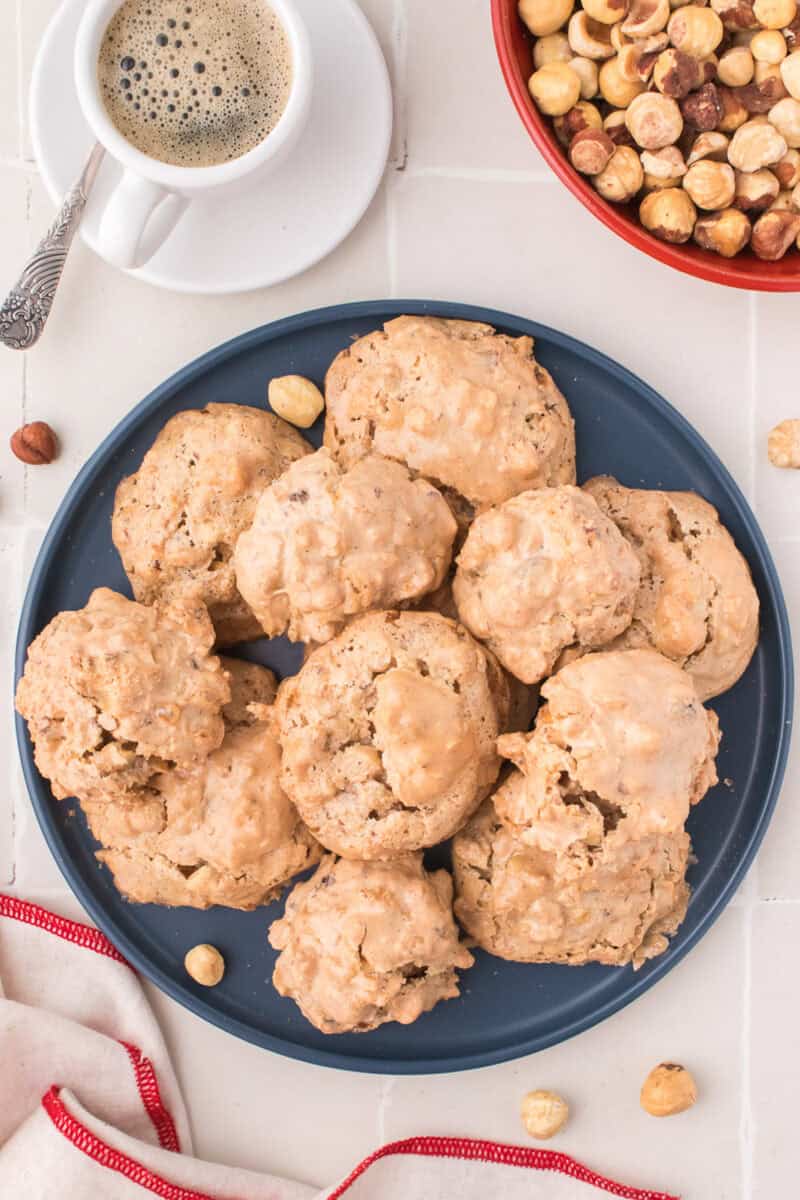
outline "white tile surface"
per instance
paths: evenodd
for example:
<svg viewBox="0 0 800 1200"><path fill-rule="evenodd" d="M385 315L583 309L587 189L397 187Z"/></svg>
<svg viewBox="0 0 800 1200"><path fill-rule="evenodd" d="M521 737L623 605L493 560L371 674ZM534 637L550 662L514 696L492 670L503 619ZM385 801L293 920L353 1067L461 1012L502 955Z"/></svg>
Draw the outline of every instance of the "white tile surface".
<svg viewBox="0 0 800 1200"><path fill-rule="evenodd" d="M7 682L18 599L46 522L77 469L117 420L156 383L193 356L227 337L279 315L335 301L400 293L471 301L523 313L579 336L631 367L671 399L708 438L752 497L769 535L800 639L800 473L778 472L766 462L765 434L775 421L800 414L796 383L797 296L759 297L713 288L647 260L592 221L550 176L526 140L504 91L492 51L487 0L362 0L386 53L395 84L396 129L387 183L359 228L329 260L287 285L248 296L215 299L171 296L121 276L77 244L45 340L28 356L0 353L4 424L0 445L0 643ZM794 1195L795 1098L800 1060L796 1023L796 946L800 932L800 869L798 865L800 757L791 758L784 794L755 870L714 930L667 979L628 1010L577 1039L526 1060L460 1076L389 1080L319 1070L278 1058L227 1038L157 994L152 995L190 1099L198 1150L211 1157L285 1172L319 1183L331 1180L380 1142L413 1133L462 1133L523 1142L517 1111L522 1093L538 1085L562 1089L572 1102L573 1119L555 1145L614 1175L681 1193L687 1200L787 1200ZM0 278L10 284L25 248L41 235L53 212L30 160L25 118L15 100L27 87L36 45L58 0L5 0L8 37L0 43ZM0 884L71 915L80 915L44 845L18 776L8 702L1 725L7 784L0 795ZM683 1059L697 1074L702 1098L694 1111L659 1123L638 1110L637 1091L648 1068L662 1058ZM2 446L18 423L48 418L62 434L64 454L52 468L24 470Z"/></svg>

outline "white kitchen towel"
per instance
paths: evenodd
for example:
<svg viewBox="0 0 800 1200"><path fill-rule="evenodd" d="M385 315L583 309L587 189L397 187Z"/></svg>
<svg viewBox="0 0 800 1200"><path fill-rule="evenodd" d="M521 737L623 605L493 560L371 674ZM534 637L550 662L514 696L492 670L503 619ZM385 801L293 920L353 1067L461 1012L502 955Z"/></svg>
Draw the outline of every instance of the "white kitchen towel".
<svg viewBox="0 0 800 1200"><path fill-rule="evenodd" d="M105 937L96 930L17 899L0 895L0 1198L34 1200L300 1200L560 1200L597 1200L603 1194L638 1200L677 1200L665 1193L631 1188L599 1177L564 1154L459 1138L419 1137L382 1147L363 1162L343 1181L321 1192L305 1184L202 1161L193 1157L186 1110L160 1034L135 973Z"/></svg>

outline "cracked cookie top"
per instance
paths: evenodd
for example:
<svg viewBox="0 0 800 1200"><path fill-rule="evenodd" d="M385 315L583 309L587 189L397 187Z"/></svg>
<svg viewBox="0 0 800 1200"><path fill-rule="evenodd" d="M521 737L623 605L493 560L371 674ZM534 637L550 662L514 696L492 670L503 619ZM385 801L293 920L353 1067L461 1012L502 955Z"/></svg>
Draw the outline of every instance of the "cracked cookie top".
<svg viewBox="0 0 800 1200"><path fill-rule="evenodd" d="M283 754L283 785L310 829L324 846L347 858L386 858L434 844L452 835L476 808L496 778L500 763L494 744L509 715L509 695L501 669L464 628L434 613L386 612L363 616L309 656L299 674L281 684L276 707Z"/></svg>
<svg viewBox="0 0 800 1200"><path fill-rule="evenodd" d="M423 479L412 479L405 465L371 454L344 471L325 449L297 460L260 495L251 528L240 536L234 558L238 588L269 637L288 632L290 640L323 643L339 632L349 618L367 611L384 609L415 600L441 585L449 565L456 524L447 504L435 487Z"/></svg>
<svg viewBox="0 0 800 1200"><path fill-rule="evenodd" d="M223 711L226 729L223 743L203 762L185 768L174 767L155 776L146 797L138 804L82 803L90 829L104 847L97 857L111 869L116 885L129 901L205 908L217 904L246 910L276 899L289 879L319 860L321 852L280 785L280 748L272 723L271 704L276 693L274 675L263 667L233 659L221 660L231 682L231 699Z"/></svg>
<svg viewBox="0 0 800 1200"><path fill-rule="evenodd" d="M214 633L205 607L143 606L103 587L94 591L84 609L59 613L29 647L25 670L17 688L16 705L28 724L38 768L50 782L55 798L110 799L130 802L141 798L166 763L186 767L203 760L222 742L224 727L221 711L230 698L230 686L218 658L210 654Z"/></svg>
<svg viewBox="0 0 800 1200"><path fill-rule="evenodd" d="M429 317L401 316L362 338L336 356L326 376L325 444L343 465L349 466L372 451L405 462L412 470L459 494L477 508L496 504L523 490L575 481L574 427L567 403L548 373L534 361L532 338L498 335L490 325Z"/></svg>
<svg viewBox="0 0 800 1200"><path fill-rule="evenodd" d="M716 714L704 708L688 675L666 658L649 649L592 653L567 665L545 683L541 690L544 701L531 734L508 734L498 740L498 750L517 766L493 795L497 812L524 843L548 852L573 854L576 849L616 845L653 835L667 835L681 830L691 808L717 780L715 758L720 738Z"/></svg>
<svg viewBox="0 0 800 1200"><path fill-rule="evenodd" d="M251 524L260 493L292 463L312 449L296 430L271 413L242 405L223 403L178 413L165 424L136 473L123 480L117 488L111 534L137 599L148 604L161 597L200 600L207 605L220 644L229 645L261 635L261 627L237 590L232 559L237 538Z"/></svg>
<svg viewBox="0 0 800 1200"><path fill-rule="evenodd" d="M453 841L453 868L456 886L455 913L468 934L490 953L513 961L581 964L592 961L615 966L631 962L636 966L663 952L685 915L689 894L685 876L690 848L688 835L681 829L667 834L654 834L621 843L574 844L565 854L524 843L499 818L490 798Z"/></svg>
<svg viewBox="0 0 800 1200"><path fill-rule="evenodd" d="M652 647L678 663L691 675L702 699L708 699L730 689L748 667L759 636L759 602L747 564L713 506L694 493L628 489L610 477L595 477L584 486L633 547L641 563L641 582L631 625L613 644L614 648Z"/></svg>
<svg viewBox="0 0 800 1200"><path fill-rule="evenodd" d="M272 924L268 939L279 952L272 981L280 994L294 999L307 1019L324 1033L365 1032L391 1020L408 1025L439 1002L459 995L457 969L467 969L474 959L461 941L452 913L452 880L446 871L425 872L419 853L387 862L357 862L326 856L310 881L296 885L287 899L285 916Z"/></svg>
<svg viewBox="0 0 800 1200"><path fill-rule="evenodd" d="M590 497L574 486L525 491L475 518L459 556L452 590L461 620L474 635L486 643L507 669L525 683L537 683L551 671L560 653L567 647L598 648L623 632L632 618L640 575L639 559L614 524Z"/></svg>

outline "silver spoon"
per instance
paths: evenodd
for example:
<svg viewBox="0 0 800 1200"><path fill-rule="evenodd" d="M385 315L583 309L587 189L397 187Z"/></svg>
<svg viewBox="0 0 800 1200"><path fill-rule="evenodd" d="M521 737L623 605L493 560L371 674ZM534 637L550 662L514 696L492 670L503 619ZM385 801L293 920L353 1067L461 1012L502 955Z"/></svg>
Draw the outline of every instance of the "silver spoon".
<svg viewBox="0 0 800 1200"><path fill-rule="evenodd" d="M103 147L96 143L78 180L68 193L51 228L35 249L18 280L0 308L0 342L13 349L23 350L32 346L40 337L50 312L71 243L79 226L90 190L94 182L104 152Z"/></svg>

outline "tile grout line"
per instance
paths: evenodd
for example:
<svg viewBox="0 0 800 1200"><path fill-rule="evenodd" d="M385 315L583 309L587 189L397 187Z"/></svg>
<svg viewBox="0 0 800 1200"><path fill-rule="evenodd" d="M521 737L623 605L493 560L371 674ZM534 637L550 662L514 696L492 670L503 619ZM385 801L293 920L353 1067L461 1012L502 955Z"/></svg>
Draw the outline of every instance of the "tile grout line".
<svg viewBox="0 0 800 1200"><path fill-rule="evenodd" d="M449 165L436 166L432 165L408 166L407 173L412 178L434 178L464 180L469 180L474 182L524 184L538 183L549 184L558 182L554 172L533 169L489 168Z"/></svg>
<svg viewBox="0 0 800 1200"><path fill-rule="evenodd" d="M387 1144L387 1133L386 1118L391 1102L391 1097L397 1079L393 1076L387 1076L382 1078L380 1086L377 1114L377 1148Z"/></svg>
<svg viewBox="0 0 800 1200"><path fill-rule="evenodd" d="M387 258L389 293L393 298L397 295L398 281L398 244L395 193L399 175L406 169L408 151L405 92L407 57L407 19L405 0L394 0L393 16L391 33L395 80L394 90L396 106L395 117L396 131L399 141L399 156L390 165L385 187Z"/></svg>
<svg viewBox="0 0 800 1200"><path fill-rule="evenodd" d="M741 1085L740 1150L741 1194L742 1200L753 1200L755 1121L752 1103L752 954L754 913L758 902L747 906L744 922L744 947L743 951L744 969L742 1004L742 1032L740 1048L741 1068Z"/></svg>

